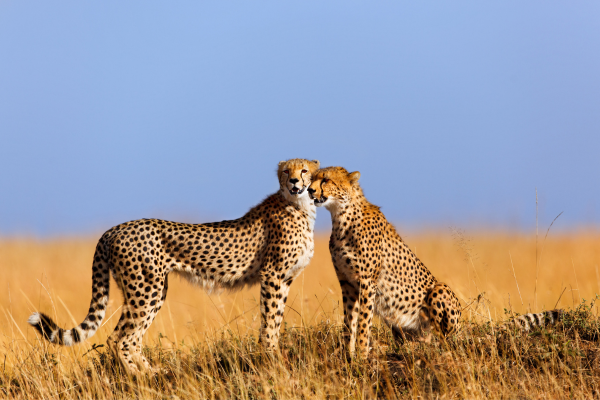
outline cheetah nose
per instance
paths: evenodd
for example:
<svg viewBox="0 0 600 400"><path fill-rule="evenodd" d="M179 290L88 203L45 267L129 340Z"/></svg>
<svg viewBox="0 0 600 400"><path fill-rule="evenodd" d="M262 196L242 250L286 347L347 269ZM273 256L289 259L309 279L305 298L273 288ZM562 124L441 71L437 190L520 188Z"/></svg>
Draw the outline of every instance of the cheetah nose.
<svg viewBox="0 0 600 400"><path fill-rule="evenodd" d="M293 184L295 184L299 182L299 179L295 178L291 179L288 181Z"/></svg>

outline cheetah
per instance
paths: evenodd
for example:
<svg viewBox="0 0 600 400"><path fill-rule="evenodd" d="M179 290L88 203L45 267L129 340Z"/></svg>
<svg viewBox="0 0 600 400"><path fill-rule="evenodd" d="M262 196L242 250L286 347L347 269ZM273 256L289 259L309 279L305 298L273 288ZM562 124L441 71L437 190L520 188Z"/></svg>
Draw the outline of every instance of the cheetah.
<svg viewBox="0 0 600 400"><path fill-rule="evenodd" d="M342 290L346 344L350 353L355 354L357 340L359 354L363 357L368 356L373 313L377 313L394 331L396 335L412 337L432 327L444 336L458 331L461 308L458 298L447 284L438 281L409 248L378 207L367 201L358 182L360 175L358 171L350 173L342 167L328 167L316 171L308 191L317 206L324 206L330 211L332 219L332 230L329 247L335 270ZM530 326L539 326L555 320L559 315L556 310L544 313L523 315L513 321L516 326L528 330Z"/></svg>
<svg viewBox="0 0 600 400"><path fill-rule="evenodd" d="M134 372L152 368L142 354L142 338L165 301L170 273L175 273L207 290L220 289L237 289L260 282L260 300L261 328L259 340L267 350L276 350L279 339L279 331L290 286L293 281L308 264L314 252L314 227L316 208L306 191L313 173L320 167L318 160L292 159L278 163L277 173L280 189L237 220L200 224L179 223L154 219L143 219L117 225L103 234L97 245L93 262L92 298L88 314L82 323L72 329L64 330L45 314L34 312L28 322L46 339L55 344L70 346L93 336L104 318L109 296L109 279L111 273L124 296L122 314L114 331L108 339L109 347L128 370Z"/></svg>

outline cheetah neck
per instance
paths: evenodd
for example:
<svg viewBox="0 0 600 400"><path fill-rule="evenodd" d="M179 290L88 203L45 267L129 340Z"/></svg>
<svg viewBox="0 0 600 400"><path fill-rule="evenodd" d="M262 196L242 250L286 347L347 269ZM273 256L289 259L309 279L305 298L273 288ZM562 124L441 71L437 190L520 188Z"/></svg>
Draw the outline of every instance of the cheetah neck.
<svg viewBox="0 0 600 400"><path fill-rule="evenodd" d="M348 215L348 212L360 212L362 215L362 211L365 207L371 205L362 194L362 192L355 192L357 193L346 194L339 200L333 201L326 203L325 207L329 210L333 219L339 219L344 217L344 215Z"/></svg>
<svg viewBox="0 0 600 400"><path fill-rule="evenodd" d="M301 211L303 211L307 215L311 230L314 229L314 225L316 217L316 207L313 200L308 196L308 192L304 191L305 192L298 196L290 196L287 190L280 189L280 193L284 199L295 206Z"/></svg>
<svg viewBox="0 0 600 400"><path fill-rule="evenodd" d="M362 219L362 208L352 202L342 202L344 203L334 202L326 208L330 211L332 222L332 230L337 236L342 237L344 236L347 230L351 226L350 221L353 217L356 221Z"/></svg>

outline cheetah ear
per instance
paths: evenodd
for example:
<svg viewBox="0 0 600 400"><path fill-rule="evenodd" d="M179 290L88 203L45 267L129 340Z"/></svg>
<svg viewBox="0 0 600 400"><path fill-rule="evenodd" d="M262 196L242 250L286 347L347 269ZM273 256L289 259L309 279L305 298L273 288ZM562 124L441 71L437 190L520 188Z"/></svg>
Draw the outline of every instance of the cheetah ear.
<svg viewBox="0 0 600 400"><path fill-rule="evenodd" d="M280 161L278 164L277 171L276 169L276 174L279 176L281 173L282 169L284 166L286 162L287 161Z"/></svg>
<svg viewBox="0 0 600 400"><path fill-rule="evenodd" d="M315 164L315 169L319 169L320 165L320 164L319 160L312 160L311 162Z"/></svg>
<svg viewBox="0 0 600 400"><path fill-rule="evenodd" d="M355 185L357 184L360 177L360 172L358 171L357 171L350 173L348 176L350 180L351 184Z"/></svg>

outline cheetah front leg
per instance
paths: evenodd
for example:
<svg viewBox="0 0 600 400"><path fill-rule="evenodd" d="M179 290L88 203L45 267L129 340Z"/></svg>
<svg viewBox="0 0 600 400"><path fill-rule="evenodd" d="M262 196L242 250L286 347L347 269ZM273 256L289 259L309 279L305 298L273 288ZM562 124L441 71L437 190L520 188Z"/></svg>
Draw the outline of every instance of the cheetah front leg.
<svg viewBox="0 0 600 400"><path fill-rule="evenodd" d="M437 331L446 336L457 331L459 327L459 321L461 314L461 307L458 299L450 287L444 283L438 281L428 292L425 301L426 305L421 312L421 319L424 326L431 324Z"/></svg>
<svg viewBox="0 0 600 400"><path fill-rule="evenodd" d="M343 304L344 318L344 343L351 355L355 355L356 345L357 329L359 313L359 292L347 279L345 275L335 268L339 283L341 287Z"/></svg>
<svg viewBox="0 0 600 400"><path fill-rule="evenodd" d="M359 304L359 318L357 340L359 353L364 359L368 356L370 349L371 328L375 304L376 283L371 279L364 279L360 281Z"/></svg>
<svg viewBox="0 0 600 400"><path fill-rule="evenodd" d="M268 350L277 350L280 333L280 328L283 318L284 310L292 280L290 279L283 281L272 276L265 276L261 282L260 306L262 325L261 323L260 343Z"/></svg>

